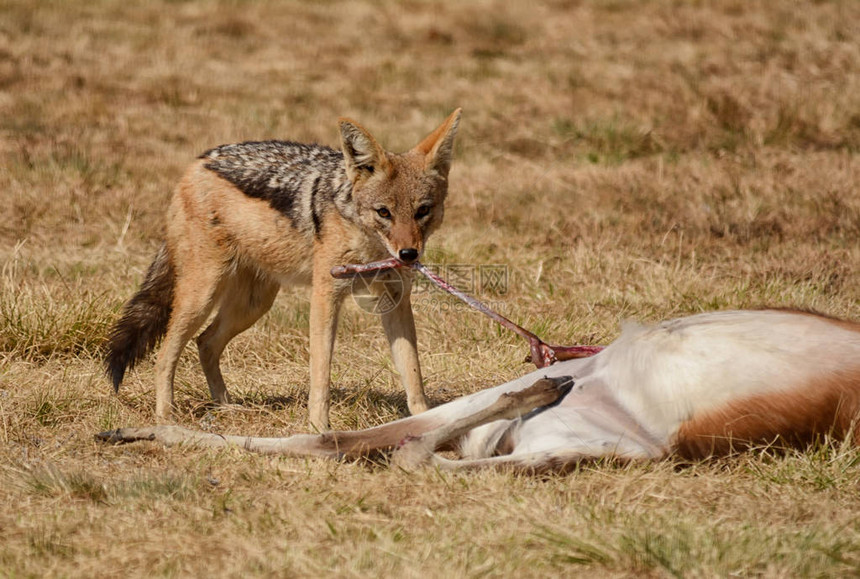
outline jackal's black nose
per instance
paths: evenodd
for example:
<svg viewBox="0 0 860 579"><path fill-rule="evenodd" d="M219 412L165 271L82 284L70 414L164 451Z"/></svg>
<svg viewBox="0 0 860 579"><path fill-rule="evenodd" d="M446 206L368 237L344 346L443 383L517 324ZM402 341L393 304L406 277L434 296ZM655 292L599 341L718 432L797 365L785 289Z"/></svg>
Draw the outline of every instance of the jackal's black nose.
<svg viewBox="0 0 860 579"><path fill-rule="evenodd" d="M409 263L413 262L418 259L419 254L418 250L414 248L409 248L407 249L401 249L398 255L400 260L404 262Z"/></svg>

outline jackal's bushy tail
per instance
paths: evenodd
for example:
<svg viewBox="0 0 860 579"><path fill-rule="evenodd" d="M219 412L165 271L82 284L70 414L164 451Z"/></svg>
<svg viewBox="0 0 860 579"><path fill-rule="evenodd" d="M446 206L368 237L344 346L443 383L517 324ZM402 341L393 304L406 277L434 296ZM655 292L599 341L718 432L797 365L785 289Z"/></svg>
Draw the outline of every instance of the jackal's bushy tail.
<svg viewBox="0 0 860 579"><path fill-rule="evenodd" d="M127 369L131 368L152 350L166 333L171 313L175 282L175 271L170 259L166 245L163 244L149 268L140 289L125 306L121 317L111 330L107 344L106 371L112 382L115 390L118 390Z"/></svg>

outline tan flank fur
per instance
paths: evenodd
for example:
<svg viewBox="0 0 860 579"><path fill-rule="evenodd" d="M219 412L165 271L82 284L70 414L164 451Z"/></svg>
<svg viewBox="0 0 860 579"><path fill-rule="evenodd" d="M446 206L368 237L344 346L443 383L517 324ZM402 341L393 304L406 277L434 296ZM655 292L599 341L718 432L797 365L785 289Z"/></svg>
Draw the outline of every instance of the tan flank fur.
<svg viewBox="0 0 860 579"><path fill-rule="evenodd" d="M673 455L690 460L739 452L753 446L801 447L828 437L860 443L860 325L804 312L766 310L707 313L646 326L629 325L615 342L594 357L564 361L512 381L441 405L423 414L362 431L290 436L286 438L256 438L197 432L176 427L125 428L100 434L101 439L125 442L144 439L209 446L238 445L257 452L334 457L362 455L372 451L396 448L394 459L399 466L410 467L429 462L444 469L508 466L528 471L565 470L585 459L608 457L629 460L657 459ZM434 452L455 442L459 446L462 460L443 459Z"/></svg>
<svg viewBox="0 0 860 579"><path fill-rule="evenodd" d="M156 417L167 420L173 408L173 381L180 353L213 311L217 314L197 340L200 360L214 402L226 403L230 400L218 362L227 343L268 312L282 284L310 283L312 287L310 315L310 424L318 430L328 429L331 361L340 305L350 289L350 281L335 281L329 273L333 266L396 257L407 263L419 259L429 236L442 223L453 144L460 116L459 108L413 149L398 155L384 150L367 130L351 120L340 119L342 150L283 141L254 142L225 145L206 152L188 169L177 188L168 211L166 238L138 293L131 299L111 333L107 359L108 371L117 389L126 372L163 338L156 365ZM396 306L380 315L412 414L427 410L417 350L415 329L410 301L411 280L405 275L402 296L394 295ZM381 296L382 284L375 284L370 292Z"/></svg>

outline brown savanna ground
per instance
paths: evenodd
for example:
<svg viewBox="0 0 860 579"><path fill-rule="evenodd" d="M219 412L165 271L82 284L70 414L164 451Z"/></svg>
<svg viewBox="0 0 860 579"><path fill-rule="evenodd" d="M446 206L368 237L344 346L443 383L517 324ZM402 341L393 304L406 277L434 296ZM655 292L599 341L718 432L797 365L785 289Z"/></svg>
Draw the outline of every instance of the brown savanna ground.
<svg viewBox="0 0 860 579"><path fill-rule="evenodd" d="M554 343L606 343L626 317L650 320L703 311L767 305L806 308L860 320L860 3L851 0L803 2L727 1L373 2L1 0L0 10L0 494L0 576L324 576L485 577L569 575L834 576L860 574L860 452L832 442L788 457L765 452L702 464L586 465L570 476L527 477L495 472L464 474L390 472L384 465L269 458L239 452L98 444L91 435L105 429L153 422L152 362L133 371L116 397L102 373L101 347L109 325L136 288L159 243L166 204L183 167L209 146L246 139L286 138L337 145L336 117L354 116L393 150L408 148L457 106L464 107L445 225L433 240L426 263L507 266L507 292L475 287L480 296ZM239 407L214 411L192 347L183 358L176 383L181 424L218 431L275 435L306 430L308 291L284 290L271 314L229 346L224 371ZM438 294L419 294L416 307L427 390L438 403L524 373L522 342ZM351 306L341 322L332 422L336 428L362 428L404 415L406 406L376 319Z"/></svg>

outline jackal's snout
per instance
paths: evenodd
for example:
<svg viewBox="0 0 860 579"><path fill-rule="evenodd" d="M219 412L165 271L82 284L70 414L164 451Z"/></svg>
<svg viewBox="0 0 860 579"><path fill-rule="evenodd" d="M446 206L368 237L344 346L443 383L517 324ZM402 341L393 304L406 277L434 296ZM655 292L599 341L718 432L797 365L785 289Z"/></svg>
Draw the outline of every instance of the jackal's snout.
<svg viewBox="0 0 860 579"><path fill-rule="evenodd" d="M417 260L419 256L419 251L414 248L408 248L399 250L398 254L398 258L403 262L407 264L411 264Z"/></svg>

